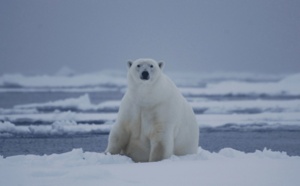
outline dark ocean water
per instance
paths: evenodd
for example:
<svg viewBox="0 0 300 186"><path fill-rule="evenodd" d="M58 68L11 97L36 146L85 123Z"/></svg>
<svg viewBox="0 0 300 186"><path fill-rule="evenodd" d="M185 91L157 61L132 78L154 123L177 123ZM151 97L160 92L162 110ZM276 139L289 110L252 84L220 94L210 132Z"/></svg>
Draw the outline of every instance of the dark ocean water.
<svg viewBox="0 0 300 186"><path fill-rule="evenodd" d="M199 143L202 148L213 152L217 152L222 149L227 147L246 152L253 152L256 150L262 150L265 148L275 151L285 151L289 155L300 155L300 132L286 131L273 131L263 132L253 131L249 132L245 131L241 132L236 131L210 132L204 130L200 135ZM70 151L75 148L81 148L85 151L96 152L103 152L106 148L107 144L108 134L97 135L95 134L90 134L88 135L80 135L69 137L57 136L59 137L42 137L44 138L30 137L0 138L0 155L7 157L7 156L31 154L40 155L57 153L57 154Z"/></svg>

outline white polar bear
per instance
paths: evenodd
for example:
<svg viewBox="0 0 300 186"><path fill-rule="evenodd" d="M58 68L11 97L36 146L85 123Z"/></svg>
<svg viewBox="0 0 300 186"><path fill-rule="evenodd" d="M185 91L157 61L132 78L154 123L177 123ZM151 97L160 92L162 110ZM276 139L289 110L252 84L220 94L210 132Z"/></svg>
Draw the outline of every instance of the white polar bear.
<svg viewBox="0 0 300 186"><path fill-rule="evenodd" d="M112 129L109 136L108 146L105 152L113 154L123 154L132 158L136 162L158 161L163 159L168 158L172 155L183 155L196 153L198 148L199 134L199 130L193 110L181 94L173 82L162 72L163 62L158 63L151 59L139 59L133 62L128 61L128 88L121 102L118 114L117 120Z"/></svg>

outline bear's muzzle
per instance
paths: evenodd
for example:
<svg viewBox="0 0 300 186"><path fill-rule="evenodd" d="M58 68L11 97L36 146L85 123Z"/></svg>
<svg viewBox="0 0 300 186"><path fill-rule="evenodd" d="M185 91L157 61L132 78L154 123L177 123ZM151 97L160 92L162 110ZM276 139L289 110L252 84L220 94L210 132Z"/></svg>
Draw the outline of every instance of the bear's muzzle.
<svg viewBox="0 0 300 186"><path fill-rule="evenodd" d="M149 77L149 72L148 71L144 71L141 73L141 77L139 77L143 80L149 80L150 76Z"/></svg>

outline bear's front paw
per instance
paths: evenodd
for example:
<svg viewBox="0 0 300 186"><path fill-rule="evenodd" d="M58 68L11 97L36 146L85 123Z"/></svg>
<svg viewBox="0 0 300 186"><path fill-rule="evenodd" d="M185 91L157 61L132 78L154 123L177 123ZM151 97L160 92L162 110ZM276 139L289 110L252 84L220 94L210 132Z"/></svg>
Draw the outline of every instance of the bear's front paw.
<svg viewBox="0 0 300 186"><path fill-rule="evenodd" d="M110 152L106 151L103 153L106 155L112 155Z"/></svg>

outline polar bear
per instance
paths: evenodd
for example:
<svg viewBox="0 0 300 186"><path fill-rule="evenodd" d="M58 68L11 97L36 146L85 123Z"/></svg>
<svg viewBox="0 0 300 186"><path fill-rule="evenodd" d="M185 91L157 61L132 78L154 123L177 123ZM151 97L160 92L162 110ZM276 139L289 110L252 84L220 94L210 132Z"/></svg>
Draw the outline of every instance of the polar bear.
<svg viewBox="0 0 300 186"><path fill-rule="evenodd" d="M110 133L106 153L115 154L123 154L131 158L136 162L146 162L159 161L168 158L172 155L184 155L196 153L198 148L199 134L199 128L192 108L181 94L175 85L162 71L164 64L163 62L157 62L151 59L140 59L128 62L128 72L127 76L128 84L127 90L121 102L116 122L113 127Z"/></svg>

